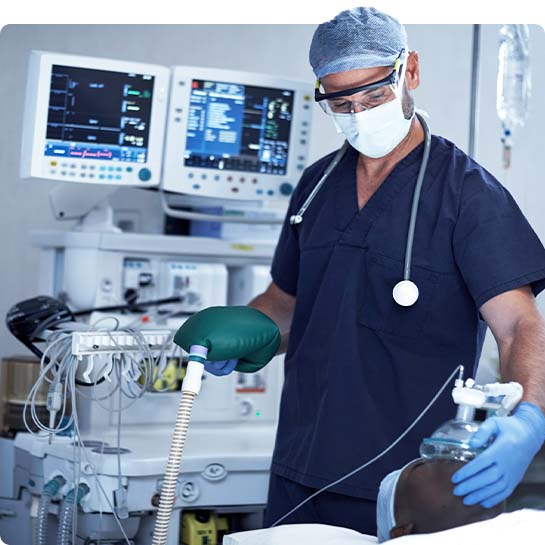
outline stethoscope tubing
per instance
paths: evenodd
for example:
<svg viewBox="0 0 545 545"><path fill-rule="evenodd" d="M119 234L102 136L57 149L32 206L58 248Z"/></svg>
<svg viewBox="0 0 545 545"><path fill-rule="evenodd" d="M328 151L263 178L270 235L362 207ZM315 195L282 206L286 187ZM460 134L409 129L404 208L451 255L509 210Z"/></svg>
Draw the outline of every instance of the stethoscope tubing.
<svg viewBox="0 0 545 545"><path fill-rule="evenodd" d="M418 211L421 190L423 183L429 159L431 144L431 134L428 126L424 118L420 114L416 113L417 116L424 129L424 150L414 191L406 246L404 268L404 280L410 280L410 274L414 236Z"/></svg>
<svg viewBox="0 0 545 545"><path fill-rule="evenodd" d="M421 191L429 159L431 144L431 134L428 125L423 116L416 112L416 115L422 125L424 132L424 150L414 191L406 244L403 276L404 280L410 280L410 274L415 230ZM296 225L302 223L304 214L332 172L336 167L350 146L347 140L343 145L336 154L326 169L314 188L295 215L290 216L290 225Z"/></svg>

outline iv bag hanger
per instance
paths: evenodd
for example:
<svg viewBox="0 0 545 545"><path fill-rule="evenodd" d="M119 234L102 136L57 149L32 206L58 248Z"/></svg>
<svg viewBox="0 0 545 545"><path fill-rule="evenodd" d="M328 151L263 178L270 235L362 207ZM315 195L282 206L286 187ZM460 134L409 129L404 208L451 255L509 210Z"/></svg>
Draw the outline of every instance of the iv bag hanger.
<svg viewBox="0 0 545 545"><path fill-rule="evenodd" d="M88 232L121 233L121 229L113 224L113 209L109 201L109 197L118 191L119 187L113 186L101 186L89 184L81 184L73 185L63 184L53 188L49 193L49 198L54 217L58 220L77 220L78 222L72 229L76 231Z"/></svg>

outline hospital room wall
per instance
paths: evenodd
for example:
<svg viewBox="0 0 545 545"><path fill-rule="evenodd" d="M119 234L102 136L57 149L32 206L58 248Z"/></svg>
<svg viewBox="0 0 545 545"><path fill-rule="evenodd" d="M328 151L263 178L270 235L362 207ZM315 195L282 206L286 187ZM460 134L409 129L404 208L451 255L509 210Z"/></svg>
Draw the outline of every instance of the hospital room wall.
<svg viewBox="0 0 545 545"><path fill-rule="evenodd" d="M525 127L514 133L514 144L510 169L506 171L502 167L501 124L496 113L496 89L498 65L498 33L501 25L482 25L481 30L481 58L479 74L480 80L475 158L496 177L510 191L543 243L545 243L545 187L543 170L540 163L545 151L545 108L543 107L545 94L545 74L541 68L545 65L545 34L544 29L533 24L530 28L530 52L532 71L532 95L529 105L529 112ZM489 331L486 338L480 365L480 380L487 381L494 379L497 372L498 360L497 346ZM545 316L545 294L541 294L537 299L541 313Z"/></svg>
<svg viewBox="0 0 545 545"><path fill-rule="evenodd" d="M543 242L545 242L545 217L543 210L545 193L544 174L539 162L545 151L545 110L544 106L545 88L545 73L541 68L545 65L545 31L537 25L530 26L530 54L532 73L532 95L529 103L528 118L524 127L514 132L514 146L512 152L511 168L506 171L502 167L501 124L496 113L496 91L498 64L498 33L501 25L483 25L481 37L480 87L478 106L478 132L476 142L476 159L496 177L512 194Z"/></svg>
<svg viewBox="0 0 545 545"><path fill-rule="evenodd" d="M0 164L3 172L0 181L0 279L0 357L24 351L4 327L4 317L10 306L16 302L36 295L38 280L38 254L30 243L30 231L37 229L69 229L72 222L58 223L51 217L47 192L55 185L45 181L20 181L19 176L20 146L28 56L32 49L130 60L165 65L185 64L255 71L308 81L312 90L313 76L308 61L308 49L315 25L182 25L126 25L12 25L4 28L0 34L0 117L2 124L0 135ZM420 53L422 84L416 95L418 104L430 113L433 131L456 142L465 149L468 138L471 25L408 25L409 46ZM163 219L156 195L136 190L121 190L112 200L115 207L137 211L142 231L153 233L161 232ZM311 162L329 152L342 141L329 121L316 106L310 157Z"/></svg>

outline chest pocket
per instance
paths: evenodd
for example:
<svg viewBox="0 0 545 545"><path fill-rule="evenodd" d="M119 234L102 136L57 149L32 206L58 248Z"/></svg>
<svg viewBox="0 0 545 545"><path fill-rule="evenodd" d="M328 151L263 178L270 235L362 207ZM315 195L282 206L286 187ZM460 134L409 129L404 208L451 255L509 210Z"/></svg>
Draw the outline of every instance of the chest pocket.
<svg viewBox="0 0 545 545"><path fill-rule="evenodd" d="M366 258L366 269L359 310L359 323L371 329L382 332L402 337L416 338L424 331L430 315L433 299L438 286L439 274L415 266L411 266L411 279L417 286L419 290L419 297L415 304L409 307L400 306L394 301L392 293L394 287L403 277L404 263L373 252L368 252Z"/></svg>

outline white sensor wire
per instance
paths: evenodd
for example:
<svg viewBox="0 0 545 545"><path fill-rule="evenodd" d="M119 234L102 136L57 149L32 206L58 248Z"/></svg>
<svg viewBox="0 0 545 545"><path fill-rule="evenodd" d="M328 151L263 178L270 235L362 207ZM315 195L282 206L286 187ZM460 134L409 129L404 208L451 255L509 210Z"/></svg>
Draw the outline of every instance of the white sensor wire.
<svg viewBox="0 0 545 545"><path fill-rule="evenodd" d="M271 528L276 526L300 508L305 504L310 501L323 492L333 487L374 463L385 455L397 445L416 425L428 411L437 400L460 369L463 371L463 366L460 365L453 371L433 398L415 420L393 442L375 457L338 479L317 491L301 502L272 524Z"/></svg>

